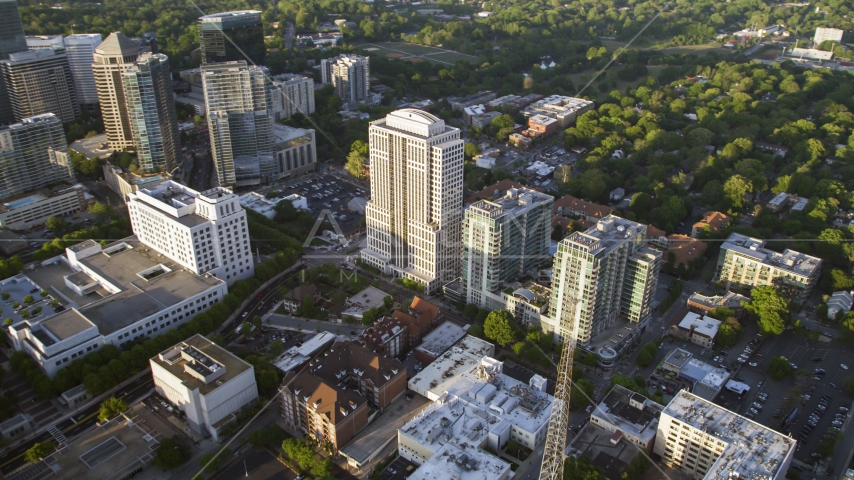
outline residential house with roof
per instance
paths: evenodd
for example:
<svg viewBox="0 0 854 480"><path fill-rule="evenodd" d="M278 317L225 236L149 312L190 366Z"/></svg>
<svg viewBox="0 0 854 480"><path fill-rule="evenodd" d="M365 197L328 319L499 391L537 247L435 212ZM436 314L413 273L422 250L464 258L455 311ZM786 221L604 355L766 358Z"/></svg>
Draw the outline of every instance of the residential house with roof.
<svg viewBox="0 0 854 480"><path fill-rule="evenodd" d="M319 294L316 285L309 283L304 283L286 293L282 300L282 306L285 312L295 314L297 310L302 304L306 297L311 297L315 300L318 300Z"/></svg>
<svg viewBox="0 0 854 480"><path fill-rule="evenodd" d="M602 401L595 408L590 417L590 424L598 427L613 435L619 434L616 444L622 439L634 444L649 454L653 449L659 418L664 406L657 403L638 393L632 391L620 385L615 385Z"/></svg>
<svg viewBox="0 0 854 480"><path fill-rule="evenodd" d="M431 331L444 320L444 313L441 308L421 298L416 296L413 300L408 309L402 310L396 310L392 315L392 320L397 320L406 325L407 345L411 346L415 346L420 344L424 336Z"/></svg>
<svg viewBox="0 0 854 480"><path fill-rule="evenodd" d="M722 231L730 225L732 221L732 217L717 211L706 211L703 215L703 219L695 223L692 228L691 237L698 238L701 232L706 230L710 233L717 233Z"/></svg>
<svg viewBox="0 0 854 480"><path fill-rule="evenodd" d="M669 262L672 254L673 262L674 266L682 265L689 266L691 262L703 256L707 247L706 243L688 236L679 234L675 234L667 236L667 248L665 254L665 261Z"/></svg>
<svg viewBox="0 0 854 480"><path fill-rule="evenodd" d="M592 222L596 222L609 215L611 211L610 207L600 205L580 199L571 195L567 195L554 201L554 213L566 217L580 217Z"/></svg>
<svg viewBox="0 0 854 480"><path fill-rule="evenodd" d="M854 303L854 296L852 296L851 292L845 291L838 291L833 293L826 303L828 308L827 315L827 319L835 319L837 314L840 312L844 314L851 310Z"/></svg>
<svg viewBox="0 0 854 480"><path fill-rule="evenodd" d="M670 330L671 335L682 340L689 341L705 348L711 348L714 343L721 322L713 318L702 315L692 312L688 312L678 324L671 325Z"/></svg>
<svg viewBox="0 0 854 480"><path fill-rule="evenodd" d="M744 312L743 303L749 302L749 298L743 295L733 292L727 292L723 295L711 296L706 296L696 291L688 297L687 306L693 312L705 315L709 314L718 307L725 307L731 309L735 314L736 318L741 318Z"/></svg>

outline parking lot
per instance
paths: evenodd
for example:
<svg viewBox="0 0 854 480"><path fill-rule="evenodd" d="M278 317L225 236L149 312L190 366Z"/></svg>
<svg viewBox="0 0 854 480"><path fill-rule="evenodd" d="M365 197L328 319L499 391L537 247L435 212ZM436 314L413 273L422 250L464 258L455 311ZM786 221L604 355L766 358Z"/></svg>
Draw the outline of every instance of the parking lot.
<svg viewBox="0 0 854 480"><path fill-rule="evenodd" d="M416 467L418 466L402 457L397 457L380 475L381 480L403 480L408 477Z"/></svg>
<svg viewBox="0 0 854 480"><path fill-rule="evenodd" d="M364 216L363 212L351 212L348 207L349 202L355 198L369 199L370 192L365 188L330 175L321 175L315 178L304 180L278 190L284 197L295 193L306 197L309 209L317 217L328 212L338 225L343 233L347 234L359 228Z"/></svg>

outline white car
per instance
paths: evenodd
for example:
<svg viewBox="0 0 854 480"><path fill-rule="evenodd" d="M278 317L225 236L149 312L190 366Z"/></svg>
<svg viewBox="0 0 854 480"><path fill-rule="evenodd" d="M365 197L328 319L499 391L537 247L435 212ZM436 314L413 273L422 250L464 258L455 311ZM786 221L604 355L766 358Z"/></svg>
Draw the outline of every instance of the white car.
<svg viewBox="0 0 854 480"><path fill-rule="evenodd" d="M845 364L840 364L841 368L845 369L843 370L848 370L848 366Z"/></svg>
<svg viewBox="0 0 854 480"><path fill-rule="evenodd" d="M748 365L752 367L756 367L759 365L755 362L749 362L749 364Z"/></svg>

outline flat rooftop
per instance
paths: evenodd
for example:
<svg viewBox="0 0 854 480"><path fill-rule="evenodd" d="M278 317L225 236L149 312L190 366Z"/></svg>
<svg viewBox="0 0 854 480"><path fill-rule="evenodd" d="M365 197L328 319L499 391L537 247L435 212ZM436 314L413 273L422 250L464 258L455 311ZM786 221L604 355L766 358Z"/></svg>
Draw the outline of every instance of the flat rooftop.
<svg viewBox="0 0 854 480"><path fill-rule="evenodd" d="M681 389L662 412L679 421L701 430L727 444L720 456L706 474L706 479L728 479L736 475L741 478L776 478L781 468L792 454L796 444L795 440Z"/></svg>
<svg viewBox="0 0 854 480"><path fill-rule="evenodd" d="M448 389L449 396L459 397L467 403L484 411L488 411L500 418L528 432L534 433L546 427L552 410L553 397L503 373L489 374L489 366L485 365L487 358L465 373Z"/></svg>
<svg viewBox="0 0 854 480"><path fill-rule="evenodd" d="M156 431L148 429L144 424L129 421L125 416L120 416L99 427L95 428L43 461L54 471L52 478L61 480L98 479L107 479L149 464L154 460L156 448L159 444L160 434Z"/></svg>
<svg viewBox="0 0 854 480"><path fill-rule="evenodd" d="M130 248L111 255L102 252L82 259L80 263L115 286L121 288L120 292L88 304L80 309L80 313L97 326L102 335L107 335L160 311L165 310L185 300L222 284L223 280L210 276L200 276L188 271L150 247L143 244L133 236L103 247L106 251L125 242ZM171 271L147 280L139 276L138 273L161 264Z"/></svg>
<svg viewBox="0 0 854 480"><path fill-rule="evenodd" d="M469 335L452 347L420 372L409 380L409 389L420 393L426 391L429 399L434 400L456 382L458 378L478 364L483 357L494 355L495 348L493 344Z"/></svg>
<svg viewBox="0 0 854 480"><path fill-rule="evenodd" d="M440 325L432 332L423 338L421 344L415 349L423 351L435 357L438 357L453 345L466 336L466 330L452 322L446 321Z"/></svg>
<svg viewBox="0 0 854 480"><path fill-rule="evenodd" d="M615 425L618 429L649 442L654 438L657 432L658 422L663 406L642 395L627 389L617 384L596 408L592 414L609 423Z"/></svg>
<svg viewBox="0 0 854 480"><path fill-rule="evenodd" d="M352 296L347 299L347 303L365 310L372 308L382 307L385 296L386 297L391 295L373 286L370 286Z"/></svg>
<svg viewBox="0 0 854 480"><path fill-rule="evenodd" d="M511 467L510 463L480 449L462 448L458 445L448 443L429 459L416 469L407 479L412 480L427 480L446 479L469 480L493 480L507 474Z"/></svg>
<svg viewBox="0 0 854 480"><path fill-rule="evenodd" d="M412 399L400 398L386 407L381 415L360 432L338 452L360 464L364 464L381 451L384 446L396 438L398 429L403 427L412 417L429 405L429 400L418 395L414 395Z"/></svg>
<svg viewBox="0 0 854 480"><path fill-rule="evenodd" d="M495 218L505 216L512 218L523 214L538 206L555 201L553 197L527 188L512 188L505 191L503 196L492 200L479 200L467 208L473 213L486 217Z"/></svg>
<svg viewBox="0 0 854 480"><path fill-rule="evenodd" d="M633 458L639 453L639 447L622 437L614 444L610 440L615 434L593 423L587 423L573 439L567 451L571 453L576 452L580 455L590 459L591 463L601 469L605 478L614 479L621 478L622 473L626 471Z"/></svg>
<svg viewBox="0 0 854 480"><path fill-rule="evenodd" d="M178 379L190 389L198 389L201 395L207 395L221 386L227 388L227 382L253 367L227 350L217 345L201 335L196 335L168 349L151 359L152 362L156 363ZM198 378L186 372L185 367L188 363L187 359L179 353L175 356L169 356L176 349L187 347L193 347L225 368L225 373L218 377L216 382L206 384Z"/></svg>
<svg viewBox="0 0 854 480"><path fill-rule="evenodd" d="M710 338L714 338L716 335L721 322L713 318L702 315L692 312L688 312L678 324L682 329L696 332Z"/></svg>
<svg viewBox="0 0 854 480"><path fill-rule="evenodd" d="M293 370L306 363L315 355L331 343L336 339L336 335L329 332L320 332L299 346L292 347L283 353L274 363L279 370L286 372Z"/></svg>
<svg viewBox="0 0 854 480"><path fill-rule="evenodd" d="M820 267L822 260L818 258L788 249L781 253L764 248L765 241L736 233L732 233L720 248L735 252L743 256L750 257L761 263L799 275L809 276L817 272Z"/></svg>
<svg viewBox="0 0 854 480"><path fill-rule="evenodd" d="M309 130L291 127L277 123L275 123L273 128L274 140L277 144L286 142L290 142L290 144L285 146L289 147L310 142L312 138L313 130Z"/></svg>
<svg viewBox="0 0 854 480"><path fill-rule="evenodd" d="M584 250L594 255L602 251L610 250L635 238L640 234L645 236L646 226L642 224L612 215L608 215L600 220L596 225L583 232L574 232L560 243L579 246Z"/></svg>
<svg viewBox="0 0 854 480"><path fill-rule="evenodd" d="M689 352L680 348L676 348L666 357L665 362L670 364L677 368L681 369L684 365L685 366L692 357L692 354Z"/></svg>

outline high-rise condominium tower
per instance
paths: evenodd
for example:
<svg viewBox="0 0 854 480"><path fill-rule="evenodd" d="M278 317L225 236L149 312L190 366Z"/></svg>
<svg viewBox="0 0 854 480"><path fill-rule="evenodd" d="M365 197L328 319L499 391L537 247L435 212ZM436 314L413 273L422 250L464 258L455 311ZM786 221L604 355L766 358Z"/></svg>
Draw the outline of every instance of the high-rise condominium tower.
<svg viewBox="0 0 854 480"><path fill-rule="evenodd" d="M243 61L257 65L264 65L266 53L263 30L260 11L250 10L225 12L202 16L199 20L198 30L203 64L230 61Z"/></svg>
<svg viewBox="0 0 854 480"><path fill-rule="evenodd" d="M15 0L0 0L0 60L8 59L11 53L22 52L28 49L19 10ZM2 77L0 77L0 124L9 124L14 122L14 118L11 106Z"/></svg>
<svg viewBox="0 0 854 480"><path fill-rule="evenodd" d="M138 44L119 32L113 32L95 50L92 67L105 129L110 149L121 150L134 146L132 131L126 105L122 76L123 71L135 62L140 53L140 48Z"/></svg>
<svg viewBox="0 0 854 480"><path fill-rule="evenodd" d="M459 129L444 125L444 121L428 113L413 109L402 109L388 114L386 118L372 123L369 130L369 138L371 165L371 198L366 206L368 244L361 254L364 261L386 272L423 284L428 292L433 292L459 275L463 193L463 144Z"/></svg>
<svg viewBox="0 0 854 480"><path fill-rule="evenodd" d="M255 185L269 180L275 173L273 150L273 120L268 111L268 87L265 67L249 66L243 60L216 64L202 65L201 70L212 154L220 186L235 186Z"/></svg>
<svg viewBox="0 0 854 480"><path fill-rule="evenodd" d="M64 42L69 65L75 84L78 101L84 110L92 112L97 108L99 101L92 65L95 50L102 42L101 34L75 34L64 37Z"/></svg>
<svg viewBox="0 0 854 480"><path fill-rule="evenodd" d="M15 120L20 121L25 118L52 112L63 122L71 122L78 118L81 114L73 79L64 47L58 48L47 48L11 54L7 60L0 61L0 66Z"/></svg>
<svg viewBox="0 0 854 480"><path fill-rule="evenodd" d="M483 308L494 309L504 308L506 304L502 297L502 291L506 285L525 276L536 277L537 270L551 261L550 243L553 197L527 188L508 190L503 197L492 200L479 200L466 209L462 229L463 258L462 267L462 281L468 303L473 303Z"/></svg>
<svg viewBox="0 0 854 480"><path fill-rule="evenodd" d="M646 225L609 215L584 232L575 232L561 241L554 259L550 315L554 318L560 329L557 333L561 340L571 334L572 325L578 325L577 340L580 344L587 344L595 335L613 324L619 315L635 323L643 320L651 313L651 304L657 284L662 253L645 245Z"/></svg>
<svg viewBox="0 0 854 480"><path fill-rule="evenodd" d="M181 151L177 117L172 90L171 71L167 55L144 53L136 61L123 72L123 87L127 106L127 110L140 167L148 173L160 170L171 172L178 164Z"/></svg>
<svg viewBox="0 0 854 480"><path fill-rule="evenodd" d="M322 83L332 83L336 95L343 100L345 107L351 108L356 106L360 103L366 103L370 101L370 70L368 57L351 54L343 54L336 57L321 60Z"/></svg>
<svg viewBox="0 0 854 480"><path fill-rule="evenodd" d="M0 198L25 192L57 182L72 179L73 173L67 153L67 145L62 123L53 113L23 119L20 123L0 128Z"/></svg>
<svg viewBox="0 0 854 480"><path fill-rule="evenodd" d="M292 74L281 74L272 78L271 99L271 105L270 109L276 120L288 118L297 113L301 113L307 116L315 112L314 83L312 79L304 76Z"/></svg>

